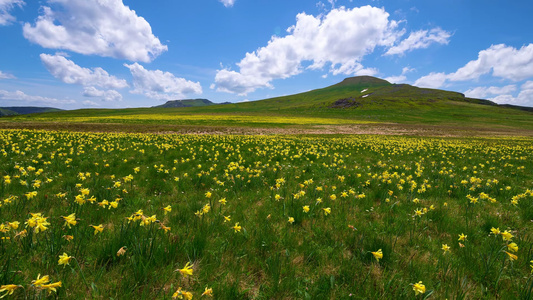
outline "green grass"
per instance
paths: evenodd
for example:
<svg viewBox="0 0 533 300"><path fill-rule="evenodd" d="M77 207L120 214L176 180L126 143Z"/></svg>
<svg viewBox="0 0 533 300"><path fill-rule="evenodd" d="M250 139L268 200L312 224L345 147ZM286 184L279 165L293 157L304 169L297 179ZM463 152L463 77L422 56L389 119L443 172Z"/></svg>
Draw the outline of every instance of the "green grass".
<svg viewBox="0 0 533 300"><path fill-rule="evenodd" d="M51 295L61 299L170 299L179 288L192 293L197 300L206 288L213 288L214 299L416 299L412 284L422 281L427 291L417 298L452 299L529 299L533 288L530 262L533 258L533 232L530 224L533 217L533 140L529 138L426 138L383 136L263 136L84 133L66 131L2 130L0 134L0 221L3 226L0 243L0 285L21 285L10 298L45 298L49 292L31 283L40 274L62 284ZM50 225L38 232L26 223L33 216L29 213L41 213ZM493 227L513 234L510 242L490 232ZM179 272L188 263L193 263L193 275L186 277ZM77 223L69 228L61 216L76 215ZM65 267L57 262L63 253L73 257ZM370 253L382 248L383 258L378 261ZM507 249L512 241L519 246L516 253ZM101 224L104 230L96 235L93 226ZM450 246L451 252L444 254L443 244ZM458 241L459 234L467 235L466 241ZM120 248L127 250L123 256L116 255ZM237 222L243 227L239 232L233 228ZM504 251L516 254L514 262ZM7 222L20 222L17 228ZM172 209L166 214L164 208L170 205Z"/></svg>

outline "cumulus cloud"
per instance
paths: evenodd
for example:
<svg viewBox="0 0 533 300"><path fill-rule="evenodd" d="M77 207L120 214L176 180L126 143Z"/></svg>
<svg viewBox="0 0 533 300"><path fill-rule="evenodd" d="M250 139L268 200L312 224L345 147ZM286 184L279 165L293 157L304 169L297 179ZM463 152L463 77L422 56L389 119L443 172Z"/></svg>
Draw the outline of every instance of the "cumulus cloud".
<svg viewBox="0 0 533 300"><path fill-rule="evenodd" d="M171 73L158 70L147 70L142 66L137 63L132 64L124 64L130 71L133 77L134 90L130 93L138 94L142 94L152 99L169 100L180 98L187 94L202 94L202 88L199 82L194 82L181 78L176 77Z"/></svg>
<svg viewBox="0 0 533 300"><path fill-rule="evenodd" d="M520 91L516 97L510 94L504 94L508 91L500 91L503 93L496 95L498 96L489 99L495 102L501 104L505 104L524 105L532 107L533 105L533 81L528 81L520 86ZM509 92L515 90L509 89Z"/></svg>
<svg viewBox="0 0 533 300"><path fill-rule="evenodd" d="M508 94L513 92L517 89L516 85L506 85L508 86L498 87L493 86L489 87L478 87L471 89L470 89L465 92L465 96L473 98L484 98L490 95L499 95Z"/></svg>
<svg viewBox="0 0 533 300"><path fill-rule="evenodd" d="M10 92L5 90L0 90L0 100L13 101L33 102L37 102L45 104L71 104L76 102L73 100L62 100L54 98L45 97L32 95L28 95L23 92L18 90L14 92Z"/></svg>
<svg viewBox="0 0 533 300"><path fill-rule="evenodd" d="M20 0L0 0L0 26L2 26L10 24L16 20L14 16L10 14L10 10L12 10L15 6L21 7L25 4L24 1Z"/></svg>
<svg viewBox="0 0 533 300"><path fill-rule="evenodd" d="M448 77L448 75L440 72L438 73L433 72L416 80L414 84L416 86L427 88L438 88L442 87L445 83Z"/></svg>
<svg viewBox="0 0 533 300"><path fill-rule="evenodd" d="M375 74L378 70L366 68L360 63L364 56L374 51L376 46L391 46L403 32L397 30L398 22L388 20L389 15L384 9L367 6L349 9L342 7L333 9L324 15L314 16L303 13L297 14L296 23L287 30L288 34L284 37L272 36L267 45L251 53L246 53L245 57L238 63L239 71L224 69L218 70L215 79L217 90L245 95L259 88L272 87L271 81L275 79L284 79L301 73L304 69L303 62L311 62L307 68L314 69L320 69L329 64L331 73L351 75Z"/></svg>
<svg viewBox="0 0 533 300"><path fill-rule="evenodd" d="M232 7L234 4L236 0L218 0L226 7Z"/></svg>
<svg viewBox="0 0 533 300"><path fill-rule="evenodd" d="M167 50L167 45L162 45L157 37L153 35L150 24L128 7L123 4L122 0L48 0L49 6L42 7L42 13L34 24L25 23L23 27L24 37L34 43L46 48L68 50L87 55L96 55L136 61L149 62Z"/></svg>
<svg viewBox="0 0 533 300"><path fill-rule="evenodd" d="M118 92L115 90L100 90L94 87L86 87L83 92L83 96L88 97L97 97L101 99L103 101L122 101L122 95Z"/></svg>
<svg viewBox="0 0 533 300"><path fill-rule="evenodd" d="M409 37L403 40L397 45L389 48L385 55L398 55L402 56L407 52L418 49L428 48L430 45L435 43L440 44L448 44L451 33L445 31L440 28L436 28L429 30L422 30L410 33Z"/></svg>
<svg viewBox="0 0 533 300"><path fill-rule="evenodd" d="M455 72L447 74L443 73L432 73L422 77L415 82L415 85L426 87L432 87L437 88L442 86L448 82L461 81L470 81L479 79L481 76L489 74L495 77L513 81L520 81L528 78L533 77L533 43L519 49L501 44L497 45L493 45L487 49L483 50L478 53L478 58L469 62Z"/></svg>
<svg viewBox="0 0 533 300"><path fill-rule="evenodd" d="M1 70L0 73L0 79L15 79L15 76L11 74L2 72Z"/></svg>
<svg viewBox="0 0 533 300"><path fill-rule="evenodd" d="M82 102L84 105L89 106L98 106L99 104L93 101L89 100L86 100Z"/></svg>
<svg viewBox="0 0 533 300"><path fill-rule="evenodd" d="M81 67L70 60L58 54L55 55L41 54L40 57L47 70L56 78L68 84L76 84L84 86L97 86L109 89L118 89L128 87L126 80L117 78L117 77L110 75L102 68L98 67L91 69Z"/></svg>

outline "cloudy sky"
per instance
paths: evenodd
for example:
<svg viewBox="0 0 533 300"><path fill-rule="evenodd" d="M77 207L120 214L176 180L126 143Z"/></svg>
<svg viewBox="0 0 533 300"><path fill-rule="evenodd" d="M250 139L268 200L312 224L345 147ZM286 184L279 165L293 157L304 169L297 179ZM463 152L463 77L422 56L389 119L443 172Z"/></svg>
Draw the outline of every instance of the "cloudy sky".
<svg viewBox="0 0 533 300"><path fill-rule="evenodd" d="M376 0L372 1L344 0L93 0L0 0L0 106L49 106L67 109L95 107L134 107L159 105L170 99L206 98L216 102L241 102L301 92L334 84L346 77L361 75L372 75L397 83L407 83L422 87L438 88L462 92L471 97L490 99L499 103L533 106L533 0Z"/></svg>

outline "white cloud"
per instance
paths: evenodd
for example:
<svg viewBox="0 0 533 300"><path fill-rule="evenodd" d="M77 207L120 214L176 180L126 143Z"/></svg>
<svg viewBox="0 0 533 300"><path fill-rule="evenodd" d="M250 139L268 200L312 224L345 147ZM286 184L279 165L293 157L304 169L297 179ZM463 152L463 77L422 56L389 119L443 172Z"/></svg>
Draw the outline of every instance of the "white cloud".
<svg viewBox="0 0 533 300"><path fill-rule="evenodd" d="M0 26L6 25L10 24L16 20L14 16L10 14L10 10L14 8L16 6L21 7L25 4L24 1L20 0L0 0Z"/></svg>
<svg viewBox="0 0 533 300"><path fill-rule="evenodd" d="M506 85L508 86L498 87L493 86L489 87L478 87L471 89L470 89L465 92L465 96L473 98L480 98L484 99L486 97L490 95L499 95L508 94L512 92L516 91L517 88L516 85Z"/></svg>
<svg viewBox="0 0 533 300"><path fill-rule="evenodd" d="M331 73L336 74L356 75L361 74L375 74L377 70L364 68L360 62L364 56L374 51L376 46L391 46L403 32L396 30L398 23L388 19L389 15L384 9L367 6L349 9L342 7L333 9L324 15L314 16L303 13L297 14L296 23L287 30L288 34L284 37L272 36L266 47L262 47L251 53L246 53L245 57L237 64L239 71L224 69L218 70L215 79L217 90L245 95L259 88L272 87L271 81L275 79L284 79L301 73L304 69L303 62L311 62L310 69L320 69L329 64Z"/></svg>
<svg viewBox="0 0 533 300"><path fill-rule="evenodd" d="M82 102L84 105L89 106L99 106L99 104L93 101L89 100L86 100Z"/></svg>
<svg viewBox="0 0 533 300"><path fill-rule="evenodd" d="M234 4L236 0L218 0L226 7L232 7Z"/></svg>
<svg viewBox="0 0 533 300"><path fill-rule="evenodd" d="M70 104L76 102L73 100L62 100L54 98L45 97L32 95L28 95L23 92L18 90L14 92L10 92L5 90L0 90L0 100L13 101L36 102L47 104Z"/></svg>
<svg viewBox="0 0 533 300"><path fill-rule="evenodd" d="M392 76L384 78L386 80L392 83L403 83L405 82L407 78L407 77L404 75L408 73L416 70L413 68L408 67L404 67L403 69L402 67L402 71L401 75L396 76Z"/></svg>
<svg viewBox="0 0 533 300"><path fill-rule="evenodd" d="M115 90L100 90L94 87L86 87L83 92L83 96L88 97L97 97L104 101L122 101L122 97L123 98L121 94Z"/></svg>
<svg viewBox="0 0 533 300"><path fill-rule="evenodd" d="M431 44L435 43L442 44L448 44L451 33L445 31L440 28L436 28L429 30L422 30L410 33L409 37L403 40L396 46L389 48L385 55L398 55L403 56L407 52L418 49L428 48Z"/></svg>
<svg viewBox="0 0 533 300"><path fill-rule="evenodd" d="M439 88L443 86L447 79L447 75L444 73L432 73L434 72L422 77L415 81L414 85L416 86L428 88Z"/></svg>
<svg viewBox="0 0 533 300"><path fill-rule="evenodd" d="M489 99L497 103L503 104L504 103L518 105L523 105L533 107L533 81L528 81L520 86L520 91L516 97L509 94L502 94Z"/></svg>
<svg viewBox="0 0 533 300"><path fill-rule="evenodd" d="M47 70L56 78L68 84L78 84L84 86L98 86L104 88L124 88L128 86L126 80L117 78L117 77L110 75L102 68L98 67L91 69L80 67L72 61L67 59L64 57L56 54L56 55L41 54L40 57Z"/></svg>
<svg viewBox="0 0 533 300"><path fill-rule="evenodd" d="M415 82L415 85L422 86L433 87L437 88L443 86L446 82L461 81L473 81L477 80L483 75L489 74L493 76L513 81L520 81L528 78L533 77L533 43L519 49L501 44L498 45L493 45L487 49L483 50L478 53L478 58L469 62L455 72L447 74L443 73L432 73L422 77ZM433 85L427 86L428 83Z"/></svg>
<svg viewBox="0 0 533 300"><path fill-rule="evenodd" d="M457 70L455 73L449 74L449 80L454 81L462 81L478 79L482 75L492 72L493 76L515 81L519 81L533 76L533 43L518 49L502 44L497 45L493 45L487 49L479 52L477 60L470 61L463 67Z"/></svg>
<svg viewBox="0 0 533 300"><path fill-rule="evenodd" d="M171 73L158 70L147 70L142 66L136 63L130 65L124 64L125 67L129 68L133 78L134 89L130 93L143 94L150 98L164 100L170 100L180 98L187 94L202 94L202 88L199 82L194 82L181 78L176 77Z"/></svg>
<svg viewBox="0 0 533 300"><path fill-rule="evenodd" d="M152 33L151 26L144 18L137 16L136 12L123 4L122 0L47 0L50 5L44 7L34 26L26 22L23 27L23 33L25 38L45 48L58 49L63 49L87 55L96 55L136 61L149 62L167 50L167 46L162 44Z"/></svg>
<svg viewBox="0 0 533 300"><path fill-rule="evenodd" d="M0 79L13 79L17 78L13 75L8 73L3 73L5 72L0 71Z"/></svg>

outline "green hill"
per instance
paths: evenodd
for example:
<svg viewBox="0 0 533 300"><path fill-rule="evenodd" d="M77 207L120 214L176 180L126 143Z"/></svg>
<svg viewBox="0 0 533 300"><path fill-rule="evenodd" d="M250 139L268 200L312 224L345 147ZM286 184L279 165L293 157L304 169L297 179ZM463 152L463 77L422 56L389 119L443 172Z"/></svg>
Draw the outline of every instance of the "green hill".
<svg viewBox="0 0 533 300"><path fill-rule="evenodd" d="M61 109L54 108L50 107L36 107L26 106L20 107L16 106L18 107L0 107L0 116L20 115L27 114L39 113L50 112L54 112L61 111Z"/></svg>
<svg viewBox="0 0 533 300"><path fill-rule="evenodd" d="M211 101L203 99L192 99L171 101L161 106L150 108L110 109L87 109L3 118L4 122L57 122L82 124L129 124L129 129L134 131L140 128L136 124L153 126L153 131L164 130L181 130L185 127L194 130L201 127L211 130L225 128L301 128L305 129L338 126L369 124L379 129L394 127L408 128L417 130L422 127L451 133L462 130L473 131L492 131L496 130L520 134L533 135L533 115L531 108L500 105L487 100L467 98L463 94L444 90L420 88L405 84L392 84L382 79L369 76L350 77L334 85L297 94L261 100L221 105L208 105ZM146 126L141 130L148 130Z"/></svg>
<svg viewBox="0 0 533 300"><path fill-rule="evenodd" d="M216 104L207 99L184 99L182 100L172 100L168 101L164 104L156 106L153 106L153 108L169 108L186 107L190 107L207 106Z"/></svg>

